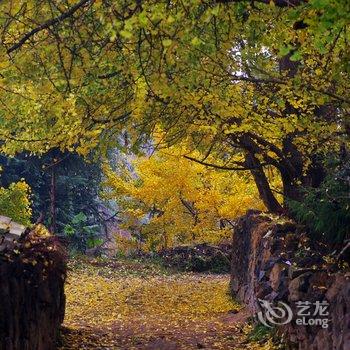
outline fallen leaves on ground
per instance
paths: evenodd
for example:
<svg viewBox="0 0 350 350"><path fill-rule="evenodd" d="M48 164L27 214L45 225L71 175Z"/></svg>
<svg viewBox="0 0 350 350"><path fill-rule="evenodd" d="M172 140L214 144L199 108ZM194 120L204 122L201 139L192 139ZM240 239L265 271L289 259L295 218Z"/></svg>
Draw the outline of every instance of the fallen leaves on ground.
<svg viewBox="0 0 350 350"><path fill-rule="evenodd" d="M242 325L232 320L240 306L232 300L228 293L228 275L219 275L183 273L170 273L152 265L143 265L139 263L126 263L114 261L107 263L101 263L97 259L79 264L75 263L71 267L66 287L67 305L61 349L148 349L152 350L193 349L248 349ZM251 344L250 348L264 349Z"/></svg>

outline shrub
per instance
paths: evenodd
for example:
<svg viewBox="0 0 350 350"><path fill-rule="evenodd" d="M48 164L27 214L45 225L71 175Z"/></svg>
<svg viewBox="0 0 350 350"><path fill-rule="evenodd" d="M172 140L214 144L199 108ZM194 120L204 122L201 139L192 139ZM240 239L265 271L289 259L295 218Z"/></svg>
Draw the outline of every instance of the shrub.
<svg viewBox="0 0 350 350"><path fill-rule="evenodd" d="M302 202L291 201L289 204L292 212L298 220L305 224L309 227L314 238L320 238L320 236L330 243L341 243L350 236L350 161L343 163L337 161L330 165L326 176L320 187L316 188L308 188L304 189L304 197Z"/></svg>
<svg viewBox="0 0 350 350"><path fill-rule="evenodd" d="M86 252L87 249L93 248L101 244L102 244L102 240L98 237L99 229L99 225L89 225L88 218L84 213L80 212L72 218L71 223L64 225L64 234L68 237L69 241L70 248L79 252Z"/></svg>

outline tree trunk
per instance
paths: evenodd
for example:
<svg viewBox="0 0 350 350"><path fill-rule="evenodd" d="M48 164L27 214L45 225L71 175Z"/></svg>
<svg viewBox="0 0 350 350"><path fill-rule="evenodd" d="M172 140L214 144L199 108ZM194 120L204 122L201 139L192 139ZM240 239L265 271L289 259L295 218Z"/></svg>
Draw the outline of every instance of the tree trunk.
<svg viewBox="0 0 350 350"><path fill-rule="evenodd" d="M52 237L43 237L36 234L35 230L22 237L22 241L16 243L19 255L10 249L0 253L1 262L0 267L0 350L57 350L56 342L58 338L60 325L63 321L65 309L64 285L66 270L65 253L60 243ZM48 268L45 264L46 260L52 262Z"/></svg>
<svg viewBox="0 0 350 350"><path fill-rule="evenodd" d="M281 206L273 194L271 189L267 178L261 165L259 160L251 153L246 154L246 163L248 168L249 166L252 175L257 186L260 197L265 205L269 212L275 213L279 213L283 210Z"/></svg>
<svg viewBox="0 0 350 350"><path fill-rule="evenodd" d="M309 156L311 163L305 173L304 168L304 162L302 153L298 150L297 146L293 143L293 137L290 135L283 140L283 151L287 158L281 162L280 170L283 186L283 194L286 199L301 201L303 198L302 187L319 187L325 177L325 173L321 158L316 154Z"/></svg>
<svg viewBox="0 0 350 350"><path fill-rule="evenodd" d="M56 231L56 173L55 166L53 166L51 170L51 177L50 196L50 219L51 217L50 229L49 229L51 233L55 233Z"/></svg>

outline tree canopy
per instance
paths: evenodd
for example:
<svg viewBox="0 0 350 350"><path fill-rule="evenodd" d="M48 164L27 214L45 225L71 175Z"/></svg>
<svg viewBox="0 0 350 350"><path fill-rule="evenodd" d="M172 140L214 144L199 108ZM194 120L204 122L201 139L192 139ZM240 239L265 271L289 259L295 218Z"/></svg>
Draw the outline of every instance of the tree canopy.
<svg viewBox="0 0 350 350"><path fill-rule="evenodd" d="M57 2L49 1L6 1L1 3L2 14L0 104L2 150L10 154L23 150L41 154L55 147L65 150L75 150L84 155L96 147L110 147L117 142L116 134L126 129L135 144L142 144L146 138L160 130L164 136L158 144L171 145L180 142L187 142L188 158L201 154L194 161L224 169L251 171L263 202L270 211L280 212L282 208L272 190L264 168L273 166L280 174L285 198L298 199L300 185L317 186L322 180L322 160L324 155L339 149L349 140L349 41L350 5L346 0L336 0L216 1L113 1L89 0Z"/></svg>
<svg viewBox="0 0 350 350"><path fill-rule="evenodd" d="M217 243L231 236L232 224L230 220L244 214L248 208L265 209L250 175L206 168L181 156L184 150L174 146L169 149L157 151L151 156L134 157L129 166L119 166L115 171L112 166L105 165L104 169L105 177L103 194L105 199L116 200L119 210L123 213L122 226L144 242L144 249L165 248L185 243L204 242Z"/></svg>

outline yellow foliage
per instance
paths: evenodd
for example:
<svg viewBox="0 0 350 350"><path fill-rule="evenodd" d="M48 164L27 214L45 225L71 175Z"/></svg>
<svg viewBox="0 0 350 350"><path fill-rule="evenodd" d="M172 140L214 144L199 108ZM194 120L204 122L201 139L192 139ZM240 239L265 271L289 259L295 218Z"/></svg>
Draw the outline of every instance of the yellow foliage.
<svg viewBox="0 0 350 350"><path fill-rule="evenodd" d="M30 189L29 185L23 180L16 183L12 183L8 188L0 187L0 214L6 216L10 217L12 220L27 226L30 225L31 216L32 212L31 208Z"/></svg>
<svg viewBox="0 0 350 350"><path fill-rule="evenodd" d="M110 262L110 266L102 267L104 262L95 261L96 267L86 264L73 268L70 273L66 289L67 301L65 324L70 330L69 336L64 336L64 349L98 348L138 349L147 347L156 339L162 339L169 344L174 341L179 345L178 349L187 349L192 348L193 337L198 338L197 342L207 345L206 348L224 349L231 348L243 336L236 330L236 325L223 320L229 311L239 309L238 305L231 300L227 293L228 283L226 276L209 276L186 274L179 274L169 275L154 266L132 263ZM98 336L99 332L104 330L104 337Z"/></svg>
<svg viewBox="0 0 350 350"><path fill-rule="evenodd" d="M127 256L128 255L131 253L135 252L138 248L139 246L137 240L124 237L118 234L115 234L115 239L116 245L118 248L118 252L121 252Z"/></svg>
<svg viewBox="0 0 350 350"><path fill-rule="evenodd" d="M36 225L35 225L33 229L33 234L37 237L42 237L42 238L46 237L50 237L52 235L44 225L40 224Z"/></svg>
<svg viewBox="0 0 350 350"><path fill-rule="evenodd" d="M246 172L242 173L223 171L207 167L184 158L181 154L181 149L173 147L165 152L157 151L150 157L145 156L137 158L132 162L133 168L133 173L127 171L116 173L108 166L103 167L106 176L104 195L109 199L116 200L123 211L123 216L127 218L124 223L124 227L137 232L146 240L146 246L151 249L171 246L177 244L197 242L217 242L230 235L230 229L220 229L220 221L235 219L250 208L263 209L263 205L259 198L258 193L250 175Z"/></svg>
<svg viewBox="0 0 350 350"><path fill-rule="evenodd" d="M179 350L195 349L200 347L220 350L235 349L239 350L260 349L272 350L274 347L269 342L264 345L248 340L250 329L231 318L236 316L232 312L239 312L240 306L228 295L228 275L208 275L188 273L173 273L149 262L145 263L128 260L87 260L71 262L65 291L67 300L66 314L64 326L67 331L63 333L63 345L61 349L126 349L124 350L171 348L174 343Z"/></svg>

